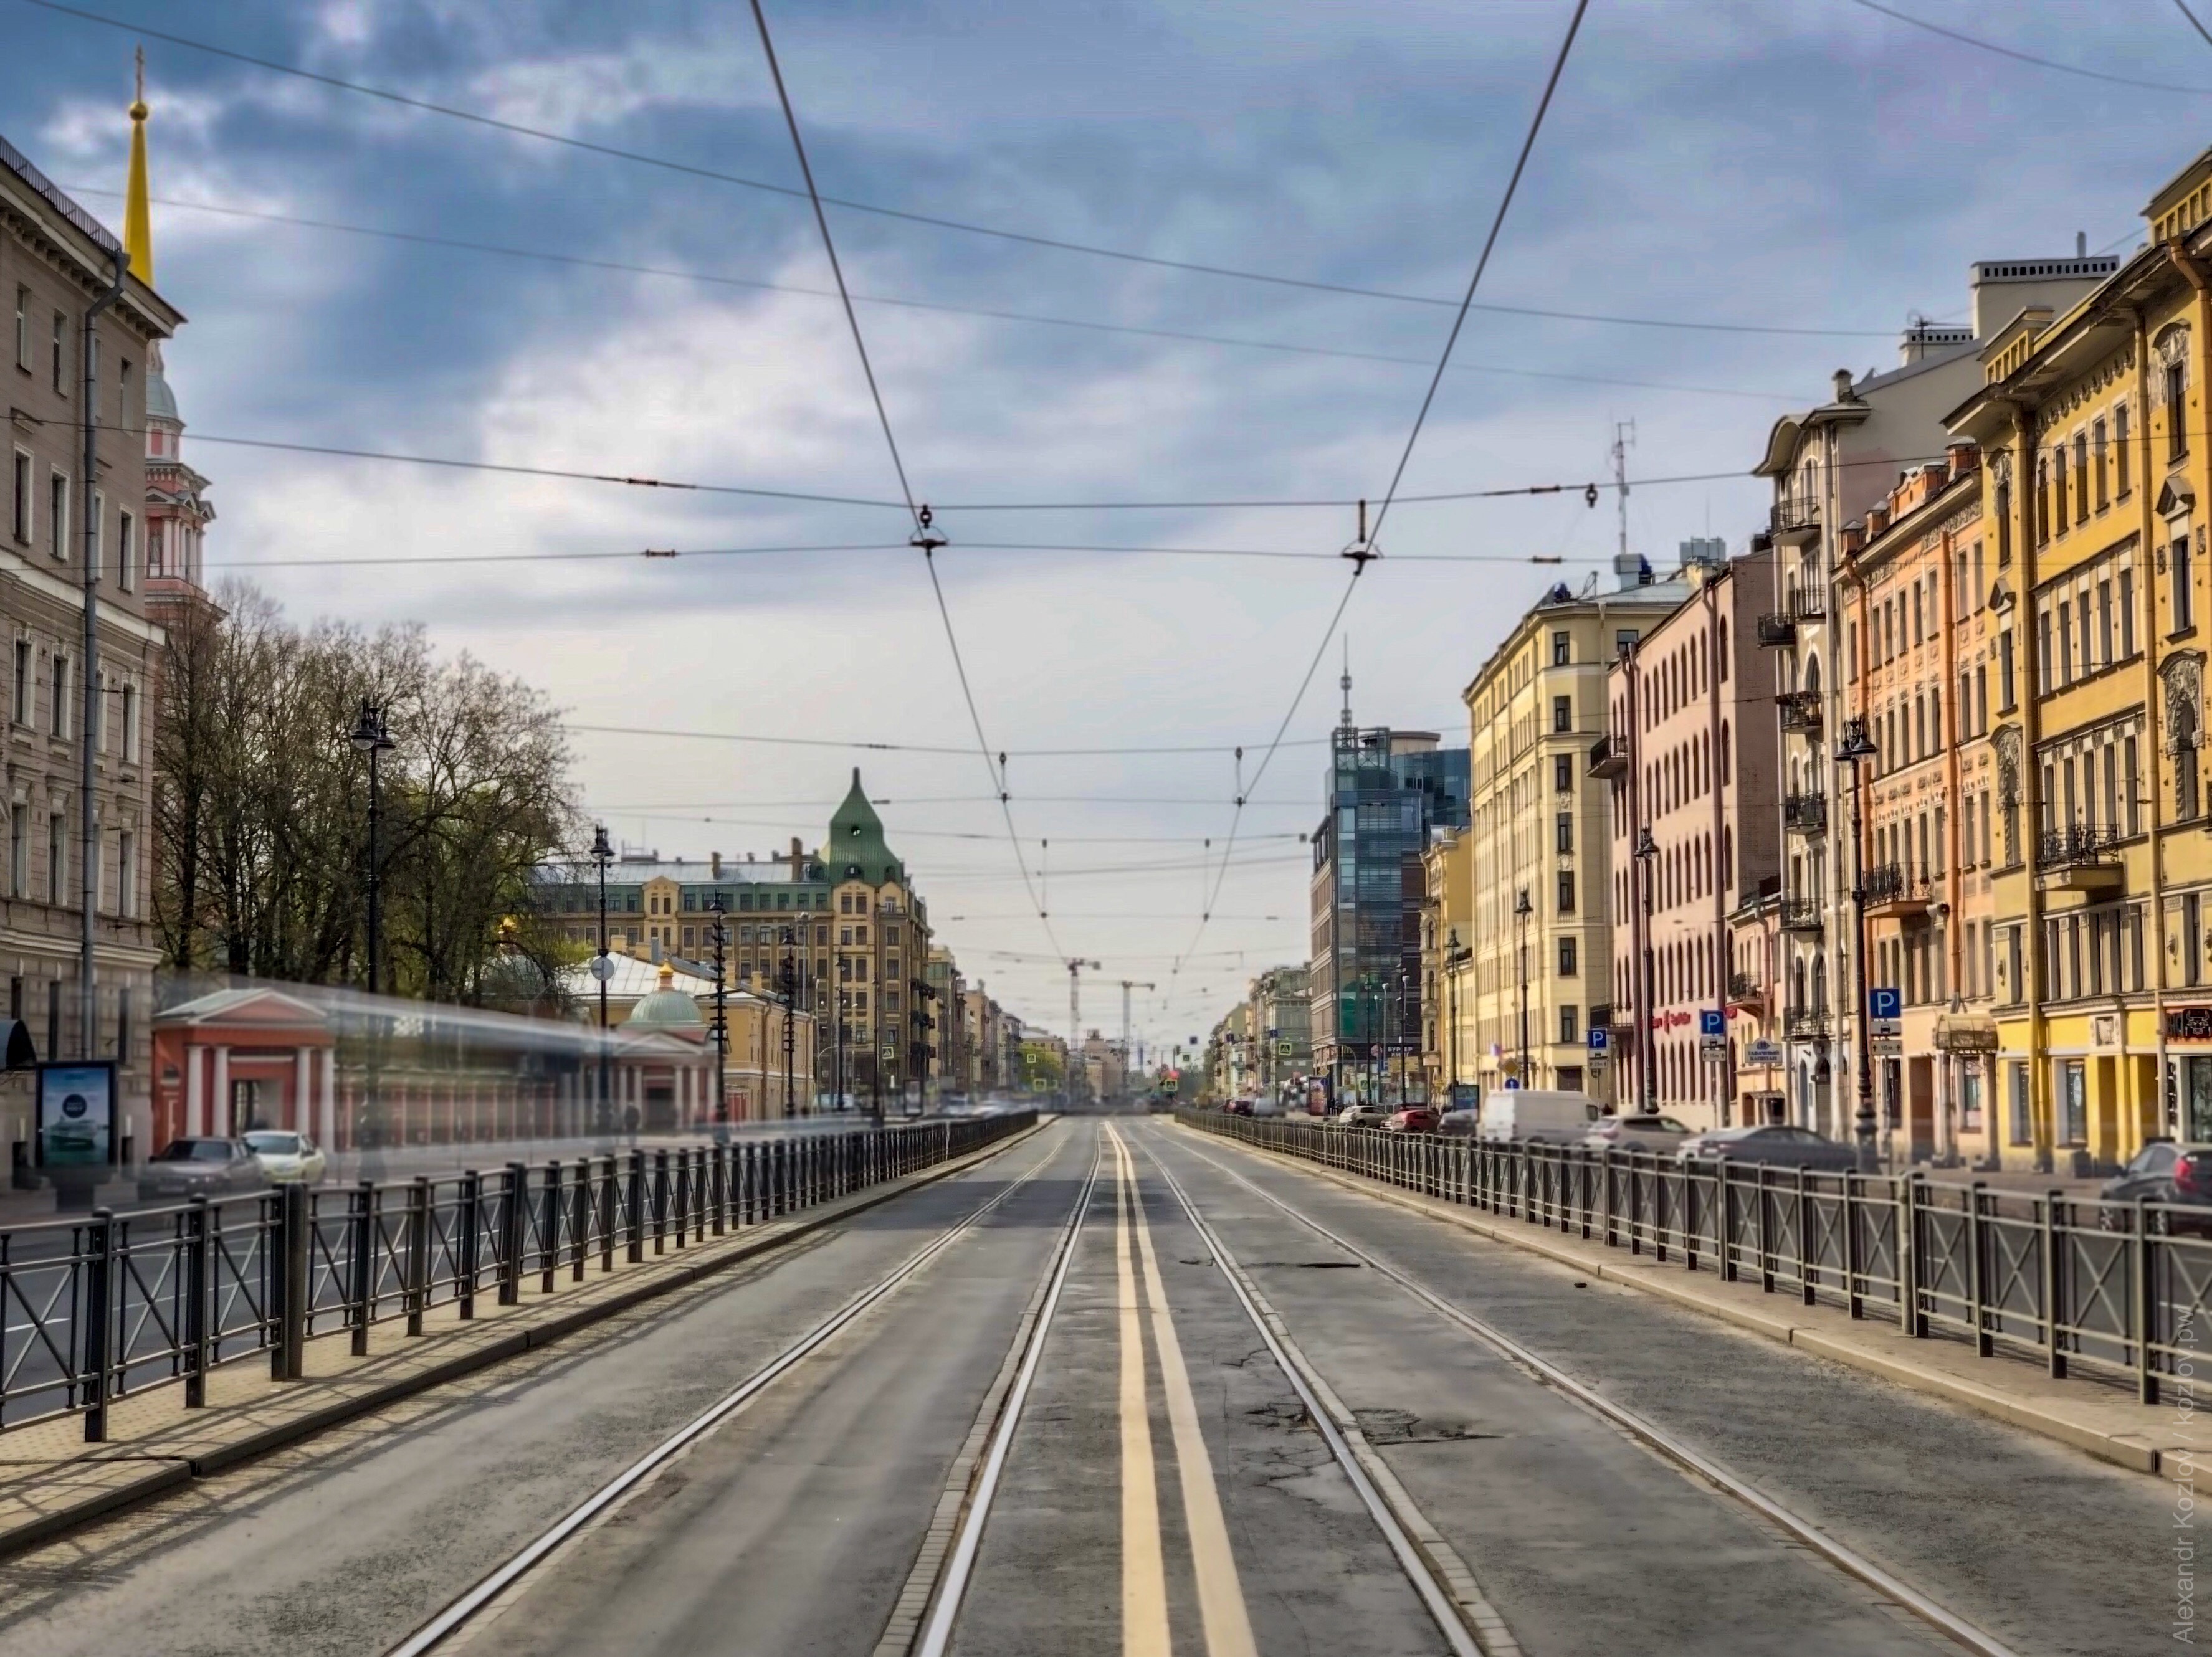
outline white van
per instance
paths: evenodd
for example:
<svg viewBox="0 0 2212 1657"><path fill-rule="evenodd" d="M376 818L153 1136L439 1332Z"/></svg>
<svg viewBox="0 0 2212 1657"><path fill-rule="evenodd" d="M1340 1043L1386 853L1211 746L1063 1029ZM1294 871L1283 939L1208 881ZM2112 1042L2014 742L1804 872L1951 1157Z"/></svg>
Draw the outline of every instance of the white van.
<svg viewBox="0 0 2212 1657"><path fill-rule="evenodd" d="M1581 1092L1556 1090L1502 1089L1487 1091L1480 1101L1478 1137L1486 1141L1513 1141L1579 1144L1589 1125L1602 1114L1599 1103Z"/></svg>

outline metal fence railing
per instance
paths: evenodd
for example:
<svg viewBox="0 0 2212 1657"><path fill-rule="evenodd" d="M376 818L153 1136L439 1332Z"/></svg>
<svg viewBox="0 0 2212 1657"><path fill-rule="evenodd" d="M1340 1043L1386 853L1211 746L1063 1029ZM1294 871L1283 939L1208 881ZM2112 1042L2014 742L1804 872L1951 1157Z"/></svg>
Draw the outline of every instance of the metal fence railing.
<svg viewBox="0 0 2212 1657"><path fill-rule="evenodd" d="M1852 1317L1893 1316L1908 1335L1954 1334L1972 1341L1984 1357L2002 1351L2041 1362L2056 1378L2074 1370L2131 1380L2141 1401L2156 1404L2163 1378L2187 1372L2212 1314L2212 1208L2142 1202L2116 1203L1932 1180L1922 1170L1900 1175L1827 1173L1720 1159L1685 1162L1647 1153L1405 1134L1184 1108L1176 1118L1192 1127L1700 1272L1847 1308Z"/></svg>
<svg viewBox="0 0 2212 1657"><path fill-rule="evenodd" d="M480 1296L507 1306L614 1269L617 1252L629 1263L685 1247L946 1162L1035 1123L1033 1111L729 1144L636 1150L377 1184L277 1187L264 1193L0 1228L0 1429L70 1412L82 1414L88 1442L104 1441L112 1402L180 1381L185 1408L204 1405L207 1375L219 1364L265 1353L274 1380L299 1379L307 1339L346 1332L356 1357L367 1354L372 1326L401 1320L414 1336L434 1308L471 1319Z"/></svg>

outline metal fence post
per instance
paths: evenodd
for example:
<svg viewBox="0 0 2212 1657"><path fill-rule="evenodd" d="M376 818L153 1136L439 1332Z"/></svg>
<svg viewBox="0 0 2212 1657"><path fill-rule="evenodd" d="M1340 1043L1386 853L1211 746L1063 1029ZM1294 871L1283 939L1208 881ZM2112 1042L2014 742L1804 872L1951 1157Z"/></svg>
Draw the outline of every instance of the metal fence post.
<svg viewBox="0 0 2212 1657"><path fill-rule="evenodd" d="M523 1250L525 1205L527 1201L527 1169L520 1162L508 1163L505 1171L498 1266L498 1303L506 1307L519 1303Z"/></svg>
<svg viewBox="0 0 2212 1657"><path fill-rule="evenodd" d="M416 1176L409 1189L406 1301L406 1331L410 1337L423 1333L424 1314L428 1296L429 1229L431 1214L430 1182L427 1176Z"/></svg>
<svg viewBox="0 0 2212 1657"><path fill-rule="evenodd" d="M1603 1246L1609 1248L1618 1246L1618 1194L1615 1153L1610 1146L1599 1152L1601 1162L1601 1201L1602 1205L1601 1234ZM1585 1241L1590 1236L1590 1229L1586 1213L1581 1235ZM1587 1152L1581 1159L1587 1162Z"/></svg>
<svg viewBox="0 0 2212 1657"><path fill-rule="evenodd" d="M592 1180L591 1159L587 1156L578 1158L570 1226L570 1274L572 1283L580 1283L585 1280L590 1231Z"/></svg>
<svg viewBox="0 0 2212 1657"><path fill-rule="evenodd" d="M271 1350L271 1380L293 1381L301 1378L304 1366L304 1343L309 1298L307 1280L310 1254L308 1234L308 1193L305 1185L294 1181L279 1187L276 1196L277 1287L273 1298L276 1320Z"/></svg>
<svg viewBox="0 0 2212 1657"><path fill-rule="evenodd" d="M556 1158L547 1163L541 1200L541 1294L554 1293L560 1260L560 1243L563 1211L562 1163Z"/></svg>
<svg viewBox="0 0 2212 1657"><path fill-rule="evenodd" d="M86 1442L104 1442L107 1435L107 1405L111 1385L110 1331L115 1321L112 1295L115 1275L116 1221L111 1210L98 1207L86 1228L82 1357L79 1376L80 1394L84 1403L84 1432Z"/></svg>
<svg viewBox="0 0 2212 1657"><path fill-rule="evenodd" d="M2134 1223L2135 1352L2139 1402L2152 1406L2160 1401L2160 1383L2154 1347L2158 1337L2158 1300L2155 1272L2154 1242L2151 1231L2146 1199L2138 1196L2133 1202Z"/></svg>
<svg viewBox="0 0 2212 1657"><path fill-rule="evenodd" d="M1716 1158L1715 1164L1720 1203L1717 1220L1717 1243L1720 1272L1724 1282L1739 1280L1740 1259L1734 1244L1740 1206L1729 1158Z"/></svg>
<svg viewBox="0 0 2212 1657"><path fill-rule="evenodd" d="M185 1315L185 1407L195 1408L204 1406L206 1375L210 1359L210 1303L214 1290L210 1273L212 1253L210 1245L210 1211L205 1196L194 1196L185 1216L184 1287L186 1296Z"/></svg>
<svg viewBox="0 0 2212 1657"><path fill-rule="evenodd" d="M718 1144L712 1148L710 1174L711 1189L709 1199L712 1211L712 1234L716 1236L725 1235L728 1201L728 1148L726 1144Z"/></svg>
<svg viewBox="0 0 2212 1657"><path fill-rule="evenodd" d="M642 1150L630 1151L628 1181L628 1198L629 1214L627 1259L631 1263L641 1262L643 1259L647 1198L645 1168L646 1156Z"/></svg>
<svg viewBox="0 0 2212 1657"><path fill-rule="evenodd" d="M1698 1195L1701 1187L1693 1164L1678 1164L1677 1172L1681 1183L1681 1211L1685 1262L1686 1269L1694 1274L1698 1268L1699 1244L1701 1238L1701 1221L1698 1211Z"/></svg>
<svg viewBox="0 0 2212 1657"><path fill-rule="evenodd" d="M1920 1309L1917 1282L1919 1271L1917 1174L1913 1172L1902 1180L1892 1180L1895 1203L1900 1326L1910 1337L1919 1338L1927 1335L1927 1322Z"/></svg>
<svg viewBox="0 0 2212 1657"><path fill-rule="evenodd" d="M599 1187L600 1260L602 1272L611 1272L613 1269L619 1210L618 1166L616 1154L609 1152Z"/></svg>
<svg viewBox="0 0 2212 1657"><path fill-rule="evenodd" d="M1812 1208L1808 1168L1801 1163L1796 1170L1796 1240L1798 1274L1802 1302L1808 1307L1815 1304L1818 1274L1811 1227Z"/></svg>
<svg viewBox="0 0 2212 1657"><path fill-rule="evenodd" d="M652 1192L652 1236L653 1254L664 1253L670 1203L670 1165L668 1150L662 1149L654 1152Z"/></svg>
<svg viewBox="0 0 2212 1657"><path fill-rule="evenodd" d="M2070 1246L2060 1208L2066 1199L2063 1191L2051 1190L2046 1193L2042 1207L2042 1223L2044 1319L2049 1374L2056 1380L2067 1377L2068 1360L2063 1330L2066 1295L2065 1256Z"/></svg>
<svg viewBox="0 0 2212 1657"><path fill-rule="evenodd" d="M459 1317L465 1321L473 1318L476 1286L480 1266L481 1174L471 1169L460 1176L457 1226L457 1306Z"/></svg>
<svg viewBox="0 0 2212 1657"><path fill-rule="evenodd" d="M364 1180L359 1182L350 1197L349 1209L350 1285L348 1314L351 1332L350 1350L353 1357L368 1356L375 1262L377 1193L373 1182Z"/></svg>
<svg viewBox="0 0 2212 1657"><path fill-rule="evenodd" d="M1978 1356L1987 1357L1993 1355L1993 1338L1986 1320L1987 1273L1984 1257L1987 1239L1984 1224L1984 1208L1986 1181L1973 1181L1968 1193L1967 1226L1969 1310Z"/></svg>
<svg viewBox="0 0 2212 1657"><path fill-rule="evenodd" d="M1843 1174L1843 1227L1844 1289L1849 1314L1854 1320L1863 1319L1864 1313L1863 1259L1860 1221L1863 1206L1862 1177L1855 1169Z"/></svg>

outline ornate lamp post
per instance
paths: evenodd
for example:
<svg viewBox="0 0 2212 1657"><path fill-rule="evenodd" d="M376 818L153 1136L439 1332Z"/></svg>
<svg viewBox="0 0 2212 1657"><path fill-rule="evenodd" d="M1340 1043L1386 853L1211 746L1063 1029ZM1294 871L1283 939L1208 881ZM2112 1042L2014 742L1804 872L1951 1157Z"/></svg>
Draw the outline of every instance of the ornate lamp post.
<svg viewBox="0 0 2212 1657"><path fill-rule="evenodd" d="M1519 1045L1520 1050L1518 1077L1520 1086L1525 1089L1531 1083L1528 1003L1528 971L1526 932L1533 907L1528 889L1524 887L1517 890L1514 910L1518 941L1519 997L1518 1003Z"/></svg>
<svg viewBox="0 0 2212 1657"><path fill-rule="evenodd" d="M1450 1022L1449 1038L1450 1070L1447 1094L1447 1108L1456 1102L1456 1088L1460 1082L1459 1036L1459 980L1461 969L1473 956L1473 950L1461 944L1457 930L1449 930L1444 961L1449 983Z"/></svg>
<svg viewBox="0 0 2212 1657"><path fill-rule="evenodd" d="M1639 1110L1646 1115L1656 1112L1656 958L1653 940L1654 892L1658 848L1648 824L1641 829L1632 855L1638 864L1640 876L1643 933L1640 956L1638 1076Z"/></svg>
<svg viewBox="0 0 2212 1657"><path fill-rule="evenodd" d="M598 953L591 967L598 984L599 1020L599 1054L596 1111L598 1133L603 1138L612 1136L613 1122L610 1068L608 984L614 970L608 951L608 938L606 875L615 854L604 824L597 824L590 854L596 869L598 889Z"/></svg>
<svg viewBox="0 0 2212 1657"><path fill-rule="evenodd" d="M356 725L349 738L354 748L366 756L368 765L368 814L366 878L367 916L367 987L372 1000L381 993L381 823L380 755L393 749L384 707L364 697L360 703ZM380 1075L383 1031L381 1013L372 1005L370 1013L372 1029L368 1078L358 1124L358 1136L371 1156L362 1169L365 1177L380 1178L383 1170L375 1155L385 1136Z"/></svg>
<svg viewBox="0 0 2212 1657"><path fill-rule="evenodd" d="M1864 873L1863 797L1865 762L1875 758L1878 751L1861 719L1846 721L1834 759L1852 769L1851 893L1854 913L1853 954L1857 1005L1855 1010L1856 1105L1854 1126L1861 1171L1872 1173L1876 1166L1877 1122L1870 1059L1869 989L1867 964L1867 890Z"/></svg>

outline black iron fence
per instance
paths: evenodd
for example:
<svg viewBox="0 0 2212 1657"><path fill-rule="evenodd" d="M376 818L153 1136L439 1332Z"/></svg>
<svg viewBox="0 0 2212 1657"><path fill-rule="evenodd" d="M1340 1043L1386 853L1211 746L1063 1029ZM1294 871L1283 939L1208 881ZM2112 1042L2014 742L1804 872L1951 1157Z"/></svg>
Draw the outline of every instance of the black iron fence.
<svg viewBox="0 0 2212 1657"><path fill-rule="evenodd" d="M2212 1208L2073 1199L2063 1193L2015 1193L1926 1176L1833 1174L1723 1160L1684 1162L1646 1153L1400 1134L1183 1109L1177 1120L1206 1131L1607 1245L1801 1298L1895 1319L1909 1336L1954 1335L1972 1341L1984 1357L2002 1350L2043 1363L2053 1377L2081 1371L2131 1380L2142 1403L2156 1404L2163 1380L2194 1362L2212 1306Z"/></svg>
<svg viewBox="0 0 2212 1657"><path fill-rule="evenodd" d="M110 1405L165 1384L181 1383L185 1408L204 1405L207 1377L216 1366L262 1354L276 1381L301 1378L307 1339L347 1332L354 1355L366 1355L372 1326L404 1320L407 1334L420 1335L433 1308L470 1320L482 1296L507 1306L614 1269L617 1253L635 1263L945 1162L1035 1123L1034 1111L740 1144L634 1150L379 1184L278 1187L261 1193L0 1228L0 1428L78 1411L90 1442L106 1439Z"/></svg>

